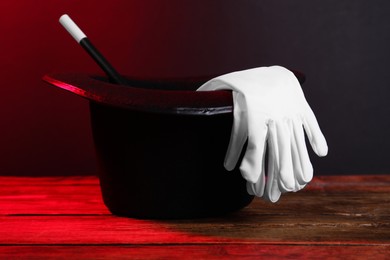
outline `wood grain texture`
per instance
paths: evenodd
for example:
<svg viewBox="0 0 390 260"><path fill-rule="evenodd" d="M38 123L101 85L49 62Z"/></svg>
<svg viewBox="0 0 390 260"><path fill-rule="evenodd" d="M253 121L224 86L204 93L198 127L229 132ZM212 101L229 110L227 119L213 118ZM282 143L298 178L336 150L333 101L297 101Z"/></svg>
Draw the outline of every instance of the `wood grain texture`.
<svg viewBox="0 0 390 260"><path fill-rule="evenodd" d="M38 178L24 177L0 177L0 215L29 215L44 214L53 215L74 214L79 215L90 214L110 214L104 205L101 196L98 179L95 177L42 177Z"/></svg>
<svg viewBox="0 0 390 260"><path fill-rule="evenodd" d="M101 258L114 259L125 255L129 258L153 259L158 258L182 259L205 258L234 258L251 259L261 257L304 258L311 259L316 256L335 258L351 256L355 259L387 259L390 255L390 175L379 175L375 176L332 176L315 178L305 190L295 193L285 194L278 203L273 204L257 199L243 210L223 217L186 220L167 220L155 221L117 217L110 214L102 202L98 179L94 177L37 178L13 177L0 177L0 260L10 256L17 257L63 259L77 256L81 259Z"/></svg>
<svg viewBox="0 0 390 260"><path fill-rule="evenodd" d="M383 259L388 259L390 247L384 246L322 246L302 245L298 246L292 245L256 245L248 244L246 245L198 245L190 246L186 245L174 246L117 246L55 246L18 246L0 247L0 256L18 256L18 259L62 259L66 260L71 259L170 259L174 260L213 259L342 259L365 260L374 259L378 260Z"/></svg>

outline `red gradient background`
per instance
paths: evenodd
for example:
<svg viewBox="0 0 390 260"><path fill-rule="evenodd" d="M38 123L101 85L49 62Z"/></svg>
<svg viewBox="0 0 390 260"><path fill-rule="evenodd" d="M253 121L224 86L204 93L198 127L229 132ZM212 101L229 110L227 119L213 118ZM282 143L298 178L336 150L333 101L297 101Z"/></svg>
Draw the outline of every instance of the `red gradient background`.
<svg viewBox="0 0 390 260"><path fill-rule="evenodd" d="M58 23L58 18L64 13L68 13L116 68L124 74L142 76L183 76L221 73L256 65L256 48L242 48L241 38L256 37L247 33L252 25L247 12L240 12L240 5L225 1L223 6L220 1L77 1L64 0L46 1L16 1L6 0L0 2L0 30L2 34L0 42L0 69L1 75L0 116L1 120L0 137L0 174L11 175L42 175L83 174L94 173L96 168L89 123L88 102L67 92L53 88L40 80L43 75L50 72L100 72L100 70ZM231 16L231 10L236 10L236 16Z"/></svg>
<svg viewBox="0 0 390 260"><path fill-rule="evenodd" d="M51 175L96 174L96 162L89 123L88 101L49 85L40 80L44 74L52 72L100 72L100 70L60 25L57 19L66 12L79 24L92 41L121 73L138 77L147 76L159 77L194 76L217 74L259 66L276 64L303 71L307 76L304 92L316 115L329 144L329 156L322 158L311 156L316 174L388 173L390 169L388 154L390 125L389 114L390 50L390 2L386 0L273 1L259 0L224 0L202 1L176 0L113 0L109 1L75 0L17 0L1 0L0 5L0 87L0 175Z"/></svg>

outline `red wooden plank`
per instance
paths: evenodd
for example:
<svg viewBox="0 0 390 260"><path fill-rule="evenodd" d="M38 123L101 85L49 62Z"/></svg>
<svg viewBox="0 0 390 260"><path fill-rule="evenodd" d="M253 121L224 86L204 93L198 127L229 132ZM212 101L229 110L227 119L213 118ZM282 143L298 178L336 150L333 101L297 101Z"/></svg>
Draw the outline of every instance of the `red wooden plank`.
<svg viewBox="0 0 390 260"><path fill-rule="evenodd" d="M85 179L82 185L76 184L72 184L69 180L58 182L54 179L53 182L34 184L24 184L24 181L17 186L15 181L10 185L5 185L0 187L0 215L25 214L110 214L104 205L101 196L100 187L96 184L86 184Z"/></svg>
<svg viewBox="0 0 390 260"><path fill-rule="evenodd" d="M96 259L181 259L179 260L194 259L352 259L356 260L363 259L374 259L378 260L385 259L389 259L390 250L390 246L346 246L342 245L332 246L304 246L282 245L194 245L192 246L91 246L18 246L0 247L0 259Z"/></svg>
<svg viewBox="0 0 390 260"><path fill-rule="evenodd" d="M0 177L0 211L0 215L11 215L16 214L25 215L30 214L34 215L41 214L110 214L102 202L98 178L91 176L89 177L42 177L37 178L29 177ZM280 202L274 205L263 203L257 201L259 209L265 209L262 214L276 211L280 213L294 209L299 210L303 207L306 209L312 207L324 207L323 203L336 207L342 203L336 204L332 202L342 202L347 209L353 207L354 212L340 212L340 214L368 214L371 204L367 204L364 199L368 194L373 201L370 203L387 203L385 198L379 199L375 197L385 193L390 193L390 175L381 175L379 176L335 176L317 177L309 184L307 188L295 194L287 194L283 196Z"/></svg>
<svg viewBox="0 0 390 260"><path fill-rule="evenodd" d="M348 218L328 216L319 214L317 219L310 216L294 218L290 216L269 214L262 216L255 215L251 217L237 217L214 219L175 221L156 221L140 220L110 216L55 216L0 217L0 244L127 244L188 244L211 243L260 243L311 244L320 243L337 244L341 243L358 244L390 244L390 228L389 219L374 220L365 218Z"/></svg>
<svg viewBox="0 0 390 260"><path fill-rule="evenodd" d="M99 185L99 179L95 176L74 176L52 177L29 177L7 176L0 176L1 189L5 186L37 186L35 185L41 186L48 185L52 186L57 185L55 186L78 185Z"/></svg>
<svg viewBox="0 0 390 260"><path fill-rule="evenodd" d="M383 174L381 175L341 175L319 176L315 176L311 183L306 187L309 189L319 186L323 187L326 186L352 186L365 187L378 186L376 187L388 186L390 182L390 174ZM17 186L40 185L99 185L99 179L95 176L88 176L44 177L28 177L6 176L0 176L0 183L10 186L14 185Z"/></svg>
<svg viewBox="0 0 390 260"><path fill-rule="evenodd" d="M0 217L0 244L143 244L192 243L215 242L231 241L231 239L220 237L215 238L189 232L171 229L165 224L153 221L141 220L111 216L104 217L88 216L81 217L77 216L62 216L57 217L49 216L31 216L29 217Z"/></svg>
<svg viewBox="0 0 390 260"><path fill-rule="evenodd" d="M305 189L311 191L315 191L320 190L324 191L335 190L343 192L353 191L357 192L361 191L368 192L390 192L390 174L385 175L342 175L324 176L320 176L314 177L312 181Z"/></svg>

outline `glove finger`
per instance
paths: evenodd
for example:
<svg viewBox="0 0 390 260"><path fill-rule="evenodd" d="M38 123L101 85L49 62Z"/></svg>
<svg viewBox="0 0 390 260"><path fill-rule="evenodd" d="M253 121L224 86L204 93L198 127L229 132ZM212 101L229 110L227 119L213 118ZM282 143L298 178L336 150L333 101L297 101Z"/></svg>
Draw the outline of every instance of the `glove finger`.
<svg viewBox="0 0 390 260"><path fill-rule="evenodd" d="M292 121L293 131L294 135L293 142L293 146L297 150L292 153L297 155L297 164L299 163L300 167L300 171L297 171L295 175L297 180L300 185L305 185L312 180L313 176L313 168L311 163L306 145L303 127L301 122L297 119ZM295 172L295 167L294 170Z"/></svg>
<svg viewBox="0 0 390 260"><path fill-rule="evenodd" d="M246 110L247 110L244 97L240 93L236 92L232 92L234 105L234 110L233 112L234 116L232 129L230 139L229 145L225 156L224 165L225 168L230 171L234 169L238 161L243 147L247 138L248 134L248 123L247 119Z"/></svg>
<svg viewBox="0 0 390 260"><path fill-rule="evenodd" d="M303 177L303 171L297 146L297 144L294 131L294 124L293 120L289 120L288 123L287 121L289 130L292 135L290 139L291 141L291 155L292 159L293 169L295 180L295 186L294 191L297 191L301 189L301 184Z"/></svg>
<svg viewBox="0 0 390 260"><path fill-rule="evenodd" d="M261 174L256 183L247 182L247 191L250 195L254 195L258 197L262 197L264 194L265 187L265 183L266 183L264 174Z"/></svg>
<svg viewBox="0 0 390 260"><path fill-rule="evenodd" d="M246 187L248 194L253 195L257 195L255 194L254 185L256 185L250 182L246 182Z"/></svg>
<svg viewBox="0 0 390 260"><path fill-rule="evenodd" d="M309 107L307 112L305 116L302 121L303 121L305 131L311 144L312 148L317 155L323 157L321 156L326 156L328 152L328 148L326 140L320 128L316 118L313 112L310 107Z"/></svg>
<svg viewBox="0 0 390 260"><path fill-rule="evenodd" d="M248 185L250 186L250 190L252 193L252 194L248 192L249 194L254 195L258 197L262 197L264 194L266 179L265 181L265 177L264 162L262 165L263 168L259 177L256 183L253 183L247 182L247 191L248 189Z"/></svg>
<svg viewBox="0 0 390 260"><path fill-rule="evenodd" d="M295 180L291 152L291 137L290 132L288 128L287 122L283 121L279 122L276 122L277 136L277 141L279 156L279 183L281 191L284 192L293 191L295 187Z"/></svg>
<svg viewBox="0 0 390 260"><path fill-rule="evenodd" d="M252 114L248 114L248 143L246 151L240 166L240 170L243 178L252 183L257 183L259 177L264 175L264 169L263 165L264 161L265 149L266 142L268 129L264 121L260 118L256 118L256 120L251 119Z"/></svg>
<svg viewBox="0 0 390 260"><path fill-rule="evenodd" d="M277 152L276 137L276 133L272 130L273 134L272 135L270 130L269 134L268 145L269 145L268 154L268 159L267 178L266 191L265 189L264 199L269 201L274 202L278 201L281 195L281 192L279 188L278 181L278 174L277 157L276 150Z"/></svg>

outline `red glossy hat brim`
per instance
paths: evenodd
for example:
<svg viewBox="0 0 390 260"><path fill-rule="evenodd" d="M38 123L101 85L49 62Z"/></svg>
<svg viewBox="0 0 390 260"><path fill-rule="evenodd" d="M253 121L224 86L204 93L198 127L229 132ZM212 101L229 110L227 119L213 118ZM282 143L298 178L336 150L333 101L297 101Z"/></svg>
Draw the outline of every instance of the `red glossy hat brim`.
<svg viewBox="0 0 390 260"><path fill-rule="evenodd" d="M80 73L59 73L55 74L47 74L42 79L52 85L71 92L82 97L95 102L112 106L139 111L159 113L196 115L213 115L218 114L231 113L233 109L231 91L209 91L205 92L201 91L198 92L195 90L212 77L206 77L175 79L138 79L132 78L128 81L133 83L125 86L110 83L96 76ZM301 83L304 83L305 77L302 73L293 71Z"/></svg>

